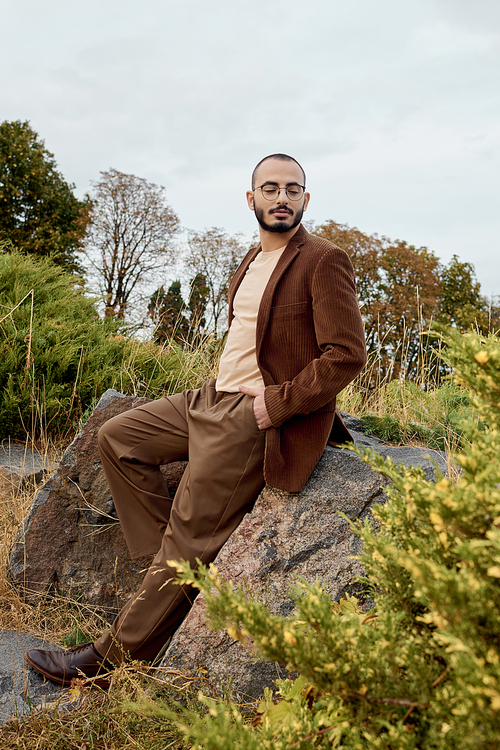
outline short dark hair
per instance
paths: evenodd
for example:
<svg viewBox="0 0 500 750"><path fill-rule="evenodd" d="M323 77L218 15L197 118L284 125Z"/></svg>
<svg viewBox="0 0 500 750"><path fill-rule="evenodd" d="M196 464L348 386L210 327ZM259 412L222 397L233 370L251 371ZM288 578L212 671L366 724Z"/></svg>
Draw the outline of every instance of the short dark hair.
<svg viewBox="0 0 500 750"><path fill-rule="evenodd" d="M256 189L255 188L255 176L258 169L263 162L270 159L274 159L284 161L291 161L297 164L301 170L303 175L304 187L306 183L306 177L304 169L296 159L286 154L280 153L276 153L267 156L260 160L254 169L252 175L252 190Z"/></svg>

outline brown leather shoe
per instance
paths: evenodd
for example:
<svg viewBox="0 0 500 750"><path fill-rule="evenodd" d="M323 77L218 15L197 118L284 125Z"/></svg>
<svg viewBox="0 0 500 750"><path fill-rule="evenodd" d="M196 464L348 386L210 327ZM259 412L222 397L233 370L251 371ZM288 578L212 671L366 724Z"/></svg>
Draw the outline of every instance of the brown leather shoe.
<svg viewBox="0 0 500 750"><path fill-rule="evenodd" d="M93 643L85 643L71 648L66 651L51 651L36 649L27 652L24 657L27 663L38 672L53 681L62 685L69 685L74 678L92 678L100 673L104 673L114 668L114 665L105 662L95 649ZM109 687L109 680L105 678L100 678L92 682L100 687L105 688Z"/></svg>

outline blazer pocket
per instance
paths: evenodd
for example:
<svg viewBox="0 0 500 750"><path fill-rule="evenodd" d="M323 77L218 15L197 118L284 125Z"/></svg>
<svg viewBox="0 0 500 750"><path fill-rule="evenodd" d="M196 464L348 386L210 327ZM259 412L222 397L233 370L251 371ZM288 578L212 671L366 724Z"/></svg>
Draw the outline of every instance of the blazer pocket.
<svg viewBox="0 0 500 750"><path fill-rule="evenodd" d="M271 308L270 317L273 322L282 321L292 322L312 314L310 303L306 301L298 303L286 305L276 305Z"/></svg>
<svg viewBox="0 0 500 750"><path fill-rule="evenodd" d="M295 308L302 308L302 307L306 308L311 306L310 300L304 300L306 301L292 303L288 304L283 304L273 305L271 308L271 312L276 311L285 310Z"/></svg>

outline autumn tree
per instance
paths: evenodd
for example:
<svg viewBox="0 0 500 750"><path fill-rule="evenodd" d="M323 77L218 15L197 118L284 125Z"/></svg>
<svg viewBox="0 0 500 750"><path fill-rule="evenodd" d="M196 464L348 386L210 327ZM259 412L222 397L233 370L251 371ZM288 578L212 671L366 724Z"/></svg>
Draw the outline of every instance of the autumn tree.
<svg viewBox="0 0 500 750"><path fill-rule="evenodd" d="M78 259L88 219L88 202L78 200L73 193L74 185L68 184L58 170L54 157L45 147L44 142L30 126L29 122L5 121L0 124L0 239L9 241L23 253L39 257L49 257L58 265L72 272L81 270Z"/></svg>
<svg viewBox="0 0 500 750"><path fill-rule="evenodd" d="M172 239L179 227L178 217L166 201L164 188L134 175L126 174L114 169L101 172L101 179L93 185L91 219L86 239L86 254L91 270L90 278L96 283L105 301L105 315L122 320L140 296L141 285L151 280L153 273L158 271L161 264L172 260Z"/></svg>
<svg viewBox="0 0 500 750"><path fill-rule="evenodd" d="M415 377L419 367L419 358L423 351L420 334L428 327L437 308L440 285L438 258L426 248L417 248L402 241L393 242L386 237L365 234L354 228L330 221L311 229L314 233L333 242L345 250L353 262L360 305L365 327L368 351L377 363L377 378L389 379L402 376Z"/></svg>
<svg viewBox="0 0 500 750"><path fill-rule="evenodd" d="M402 377L415 378L420 371L426 347L421 335L429 329L437 308L440 285L438 258L425 247L418 248L403 241L399 241L383 248L382 258L383 278L382 284L384 300L379 316L379 346L387 361L383 377Z"/></svg>
<svg viewBox="0 0 500 750"><path fill-rule="evenodd" d="M245 247L238 236L231 236L222 229L214 227L203 232L189 232L188 243L184 258L184 266L190 279L203 278L203 297L206 302L204 316L206 320L205 329L220 334L227 323L227 295L230 280L246 251Z"/></svg>

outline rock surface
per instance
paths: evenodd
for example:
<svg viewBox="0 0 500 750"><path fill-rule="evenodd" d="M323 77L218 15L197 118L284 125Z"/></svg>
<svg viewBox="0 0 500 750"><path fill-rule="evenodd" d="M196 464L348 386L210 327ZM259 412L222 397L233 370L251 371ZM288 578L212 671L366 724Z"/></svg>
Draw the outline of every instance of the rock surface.
<svg viewBox="0 0 500 750"><path fill-rule="evenodd" d="M5 723L11 719L18 718L28 715L39 708L46 707L64 697L67 691L54 683L47 681L24 662L23 656L25 651L36 648L42 648L55 651L58 647L34 637L13 631L0 631L0 723Z"/></svg>
<svg viewBox="0 0 500 750"><path fill-rule="evenodd" d="M354 453L328 447L304 489L298 494L287 493L267 487L260 495L251 514L247 515L217 557L215 563L223 577L245 585L259 600L266 603L273 614L287 615L293 611L293 602L288 595L287 590L300 578L312 583L318 578L336 601L348 592L360 597L354 579L363 572L362 565L351 557L359 553L360 543L345 520L338 515L339 510L352 519L369 517L373 504L387 500L383 490L388 481L377 474ZM204 598L200 595L195 601L192 609L174 637L161 665L166 671L174 670L193 678L201 667L205 676L223 692L230 686L233 694L241 700L256 700L266 686L272 687L273 680L286 674L280 665L258 660L245 648L225 632L213 632L206 626ZM370 445L379 452L405 465L421 465L429 478L434 476L436 462L444 473L447 467L444 455L437 451L383 446L379 440L367 437L354 430L357 420L351 420L349 427L358 444Z"/></svg>
<svg viewBox="0 0 500 750"><path fill-rule="evenodd" d="M38 491L31 509L16 540L10 559L10 573L14 582L29 596L54 591L97 608L113 617L139 585L142 579L146 560L131 561L100 462L96 438L99 427L111 417L148 401L143 398L126 397L114 390L107 390L82 430L65 452L57 472ZM175 491L185 466L183 461L165 467L164 475L170 490Z"/></svg>
<svg viewBox="0 0 500 750"><path fill-rule="evenodd" d="M54 464L38 451L25 445L6 443L0 446L0 498L7 500L11 496L15 495L23 484L29 483L36 484L42 481L45 475L55 469Z"/></svg>

